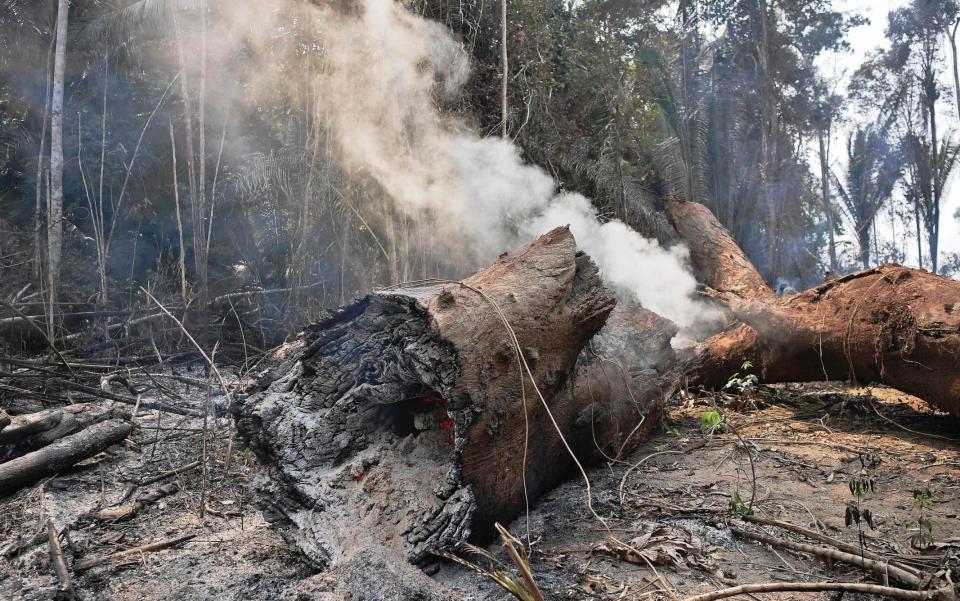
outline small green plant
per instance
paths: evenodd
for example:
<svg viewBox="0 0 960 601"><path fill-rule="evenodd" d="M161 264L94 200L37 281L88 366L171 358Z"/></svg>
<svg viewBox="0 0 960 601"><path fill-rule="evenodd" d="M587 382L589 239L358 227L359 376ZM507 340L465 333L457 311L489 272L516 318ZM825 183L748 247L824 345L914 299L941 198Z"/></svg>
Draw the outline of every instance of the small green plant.
<svg viewBox="0 0 960 601"><path fill-rule="evenodd" d="M740 371L732 375L724 386L723 390L733 390L742 393L753 390L759 384L759 379L757 375L750 373L753 367L753 363L749 360L745 360L741 365Z"/></svg>
<svg viewBox="0 0 960 601"><path fill-rule="evenodd" d="M874 529L873 515L869 509L864 507L863 502L867 494L875 492L875 480L867 475L867 463L871 462L873 458L861 452L858 457L860 466L857 476L850 481L848 487L854 499L847 504L845 515L845 524L848 528L855 523L858 531L858 539L862 556L866 547L866 537L863 528L863 524L869 525L870 529Z"/></svg>
<svg viewBox="0 0 960 601"><path fill-rule="evenodd" d="M928 516L926 512L932 509L934 501L931 491L928 489L913 491L913 506L918 510L918 515L916 519L907 523L907 528L911 533L909 539L911 547L920 550L926 549L934 542L932 534L934 523Z"/></svg>
<svg viewBox="0 0 960 601"><path fill-rule="evenodd" d="M710 410L701 415L700 420L700 429L703 434L707 436L723 432L725 425L725 421L723 416L718 410Z"/></svg>
<svg viewBox="0 0 960 601"><path fill-rule="evenodd" d="M739 489L736 489L733 494L729 504L730 516L738 518L753 514L752 511L746 502L741 497Z"/></svg>

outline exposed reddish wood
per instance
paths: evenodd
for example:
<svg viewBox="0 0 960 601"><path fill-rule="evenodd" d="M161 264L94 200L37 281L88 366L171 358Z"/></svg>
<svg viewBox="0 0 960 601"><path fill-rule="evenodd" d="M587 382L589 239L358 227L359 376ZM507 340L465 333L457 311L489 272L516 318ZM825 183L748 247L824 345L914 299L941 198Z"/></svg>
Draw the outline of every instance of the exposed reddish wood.
<svg viewBox="0 0 960 601"><path fill-rule="evenodd" d="M723 302L735 318L748 326L738 326L706 341L696 350L701 372L696 375L700 382L716 384L723 373L734 373L737 360L752 359L768 382L834 379L883 383L916 396L945 411L960 415L960 292L960 283L925 271L894 265L884 265L831 280L795 296L777 298L757 285L757 272L742 255L730 250L736 243L704 206L671 199L665 205L683 240L691 247L691 257L712 288L714 297ZM714 242L704 243L700 236L710 236Z"/></svg>
<svg viewBox="0 0 960 601"><path fill-rule="evenodd" d="M672 197L665 197L663 201L669 220L690 251L692 260L703 280L716 290L732 293L745 298L762 299L772 299L776 294L771 290L750 260L725 229L707 208L700 203L688 202Z"/></svg>

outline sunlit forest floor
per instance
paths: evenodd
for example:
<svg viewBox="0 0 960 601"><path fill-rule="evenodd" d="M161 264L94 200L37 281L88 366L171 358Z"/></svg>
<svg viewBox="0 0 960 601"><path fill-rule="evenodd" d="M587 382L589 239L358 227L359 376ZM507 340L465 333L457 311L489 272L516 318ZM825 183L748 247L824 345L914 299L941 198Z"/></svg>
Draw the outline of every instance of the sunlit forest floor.
<svg viewBox="0 0 960 601"><path fill-rule="evenodd" d="M780 519L859 546L857 525L845 526L845 507L855 501L848 482L863 476L874 482L873 490L860 497L860 510L870 510L874 529L863 523L865 550L897 558L930 573L951 566L956 574L960 544L960 464L956 451L957 418L933 413L922 402L886 388L859 389L832 383L763 388L745 397L684 394L677 398L654 435L630 456L590 470L594 508L606 525L589 513L583 480L573 477L508 526L523 541L529 522L532 574L549 599L631 599L680 597L740 584L776 581L877 581L840 562L831 566L806 554L759 544L734 534L730 527L759 532L781 539L807 542L800 535L738 519L752 503L754 517ZM215 459L206 477L195 467L144 486L133 485L197 461L203 427L201 419L140 410L130 441L0 502L0 597L18 599L50 599L57 587L44 532L46 515L69 528L64 551L72 565L144 544L195 535L170 549L129 555L75 574L76 588L85 599L326 599L329 577L305 565L255 507L246 487L257 465L246 451L239 451L225 475L226 435L208 450ZM511 599L488 578L445 560L425 568L467 599ZM124 520L85 520L83 514L126 503L168 484L168 493ZM932 541L921 551L911 546L911 524L919 515L914 490L928 491L933 505L923 513L932 522ZM701 416L721 407L726 427L710 435L702 434ZM182 385L175 391L199 409L208 400L205 390ZM492 557L513 569L498 543L487 548ZM783 594L771 598L828 598L827 594ZM464 557L487 568L492 559L465 553ZM225 429L225 417L207 427Z"/></svg>

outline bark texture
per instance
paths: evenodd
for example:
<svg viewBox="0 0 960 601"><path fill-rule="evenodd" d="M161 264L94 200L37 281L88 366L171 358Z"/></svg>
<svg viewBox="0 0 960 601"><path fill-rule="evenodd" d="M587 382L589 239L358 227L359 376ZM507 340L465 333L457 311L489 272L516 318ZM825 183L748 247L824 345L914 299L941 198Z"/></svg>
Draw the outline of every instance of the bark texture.
<svg viewBox="0 0 960 601"><path fill-rule="evenodd" d="M42 447L65 436L81 430L93 424L115 418L130 419L129 409L117 403L96 403L81 403L13 417L9 426L0 432L0 461L6 461Z"/></svg>
<svg viewBox="0 0 960 601"><path fill-rule="evenodd" d="M111 419L93 425L80 431L64 437L45 447L22 456L0 464L0 495L9 494L44 477L52 475L100 452L108 447L121 441L132 431L132 425L129 421L121 419Z"/></svg>
<svg viewBox="0 0 960 601"><path fill-rule="evenodd" d="M942 410L960 416L960 296L960 283L922 270L893 265L883 265L824 282L819 286L795 295L778 298L759 278L755 268L709 211L699 204L670 199L664 202L671 219L690 248L692 260L716 299L722 302L740 324L705 341L696 349L696 367L690 374L695 383L716 385L737 370L741 361L751 359L767 381L849 380L862 383L882 383L916 396Z"/></svg>
<svg viewBox="0 0 960 601"><path fill-rule="evenodd" d="M613 307L613 298L600 284L596 268L586 256L578 256L570 231L562 229L464 281L373 293L305 332L283 359L241 405L238 429L268 468L269 478L260 484L269 492L271 508L297 525L294 537L309 557L323 566L343 562L357 545L380 544L416 562L430 551L451 548L470 536L472 525L515 512L523 501L523 464L525 424L546 443L530 446L529 466L549 465L561 452L559 441L548 436L549 419L527 378L520 379L516 348L504 320L512 326L539 389L548 400L562 388L584 344L598 330ZM530 495L548 486L554 476L541 468L526 476ZM577 418L558 407L554 417L561 423Z"/></svg>

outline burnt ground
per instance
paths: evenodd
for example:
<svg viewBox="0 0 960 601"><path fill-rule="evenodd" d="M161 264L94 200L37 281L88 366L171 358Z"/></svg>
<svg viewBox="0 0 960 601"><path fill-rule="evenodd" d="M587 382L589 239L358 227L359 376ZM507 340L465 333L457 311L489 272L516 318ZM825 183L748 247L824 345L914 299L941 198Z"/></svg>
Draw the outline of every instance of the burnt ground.
<svg viewBox="0 0 960 601"><path fill-rule="evenodd" d="M801 541L802 537L774 528L746 524L730 515L735 494L758 515L788 521L857 545L857 526L845 527L845 508L852 498L848 481L863 476L874 481L874 491L861 498L862 508L871 510L875 529L865 528L866 548L932 572L950 568L957 573L960 550L960 456L956 454L959 420L930 411L922 402L887 388L857 389L834 383L772 387L744 397L686 394L677 398L654 435L630 456L590 470L593 508L606 524L590 514L583 480L574 478L544 497L508 528L523 540L529 519L532 573L549 599L635 599L679 597L739 584L771 581L876 580L838 562L831 567L806 555L761 545L733 535L730 526L764 531L775 537ZM42 533L47 517L68 530L64 551L83 599L327 599L325 578L302 561L256 510L246 488L256 466L249 454L240 450L225 474L226 419L211 423L211 464L206 480L198 467L133 491L131 498L173 482L179 488L125 521L83 521L81 515L115 504L138 481L196 461L200 451L202 420L141 410L133 437L78 467L0 501L0 599L49 599L55 595L56 579ZM439 580L471 599L511 599L490 578L448 561L430 566ZM911 547L909 524L917 515L912 490L930 490L933 544L921 551ZM144 544L188 535L195 537L173 549L131 555L79 573L78 562ZM199 409L207 398L203 389L170 383L168 390ZM727 423L723 431L703 436L700 416L721 407ZM657 581L653 569L613 539L631 545L649 559L664 581ZM826 598L826 594L783 593L753 598ZM488 547L495 560L509 563L499 544ZM488 568L492 559L464 552L464 557ZM179 375L202 378L199 370Z"/></svg>

